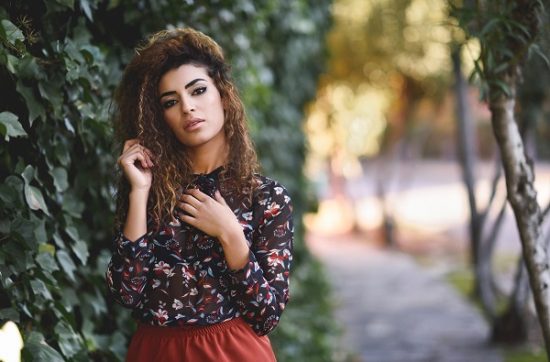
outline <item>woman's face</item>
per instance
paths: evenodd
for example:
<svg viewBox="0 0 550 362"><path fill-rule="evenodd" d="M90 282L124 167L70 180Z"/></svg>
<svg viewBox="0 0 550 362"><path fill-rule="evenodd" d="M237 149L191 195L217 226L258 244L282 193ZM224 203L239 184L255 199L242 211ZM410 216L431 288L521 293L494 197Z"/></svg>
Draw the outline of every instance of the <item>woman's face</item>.
<svg viewBox="0 0 550 362"><path fill-rule="evenodd" d="M220 94L213 80L209 77L206 67L192 64L184 64L165 73L160 80L158 89L160 96L159 101L163 110L164 119L179 141L189 148L197 148L202 146L221 147L225 146L225 135L223 130L224 120L224 112Z"/></svg>

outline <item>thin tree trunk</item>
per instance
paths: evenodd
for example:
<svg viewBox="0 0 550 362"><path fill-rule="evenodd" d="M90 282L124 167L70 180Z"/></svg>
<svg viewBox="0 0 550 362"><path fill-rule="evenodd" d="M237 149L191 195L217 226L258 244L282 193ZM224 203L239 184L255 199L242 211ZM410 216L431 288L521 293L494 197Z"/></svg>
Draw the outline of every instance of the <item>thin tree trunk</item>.
<svg viewBox="0 0 550 362"><path fill-rule="evenodd" d="M507 85L509 92L508 96L498 89L490 89L492 96L489 101L493 129L500 151L504 168L507 188L507 196L514 212L522 244L522 251L529 278L537 312L545 340L547 354L550 358L550 317L549 313L550 295L548 288L550 283L550 275L548 253L541 229L542 213L536 198L536 191L533 185L534 175L531 162L526 156L522 139L514 117L517 76L519 70L515 68L500 79Z"/></svg>
<svg viewBox="0 0 550 362"><path fill-rule="evenodd" d="M385 246L392 248L397 248L397 243L395 235L395 223L392 212L391 213L386 195L387 195L385 187L387 186L380 177L377 181L376 190L377 188L377 196L381 205L383 220L382 230L383 234L383 238Z"/></svg>
<svg viewBox="0 0 550 362"><path fill-rule="evenodd" d="M462 174L462 178L467 191L470 219L470 261L475 274L474 283L474 293L480 300L484 312L490 320L494 320L496 305L493 284L493 278L491 265L492 247L497 234L491 241L491 235L485 247L483 247L482 232L485 214L478 212L477 199L475 193L475 172L476 154L475 133L473 121L467 100L468 90L462 71L459 46L452 48L451 55L455 84L456 107L458 128L458 151ZM487 213L492 201L491 197L487 211Z"/></svg>
<svg viewBox="0 0 550 362"><path fill-rule="evenodd" d="M473 127L473 122L467 99L467 86L462 71L460 53L460 47L456 46L451 53L455 83L456 107L458 126L458 150L462 173L462 177L467 191L470 214L470 227L471 259L472 265L476 265L478 258L481 231L480 220L475 193L475 177L474 173L476 156L475 133Z"/></svg>

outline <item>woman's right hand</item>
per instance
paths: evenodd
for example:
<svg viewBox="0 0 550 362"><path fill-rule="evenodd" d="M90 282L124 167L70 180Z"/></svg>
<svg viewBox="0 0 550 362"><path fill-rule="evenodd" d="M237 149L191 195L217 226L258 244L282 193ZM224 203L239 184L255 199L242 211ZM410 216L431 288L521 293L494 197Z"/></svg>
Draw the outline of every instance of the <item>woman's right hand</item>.
<svg viewBox="0 0 550 362"><path fill-rule="evenodd" d="M122 169L127 179L131 186L132 191L149 191L152 181L152 175L151 168L154 166L152 153L145 147L139 144L138 139L130 139L125 141L122 153L117 162Z"/></svg>

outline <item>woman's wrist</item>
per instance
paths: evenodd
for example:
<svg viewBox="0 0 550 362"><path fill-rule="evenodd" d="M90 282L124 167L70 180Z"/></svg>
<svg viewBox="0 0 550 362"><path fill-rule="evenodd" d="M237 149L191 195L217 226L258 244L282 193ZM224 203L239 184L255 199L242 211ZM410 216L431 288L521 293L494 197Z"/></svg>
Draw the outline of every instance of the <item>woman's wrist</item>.
<svg viewBox="0 0 550 362"><path fill-rule="evenodd" d="M129 194L129 198L137 201L142 200L143 200L147 201L149 193L149 188L132 188Z"/></svg>
<svg viewBox="0 0 550 362"><path fill-rule="evenodd" d="M236 243L243 243L243 241L246 246L246 239L244 235L243 230L239 223L237 222L233 226L229 228L225 228L222 232L218 237L218 239L223 246L225 246Z"/></svg>
<svg viewBox="0 0 550 362"><path fill-rule="evenodd" d="M220 242L224 251L226 261L227 265L230 270L240 270L245 266L249 259L249 254L250 250L245 236L240 224L237 224L238 228L227 229L218 239Z"/></svg>
<svg viewBox="0 0 550 362"><path fill-rule="evenodd" d="M129 203L128 212L123 230L124 235L129 239L134 241L147 232L147 219L146 215L147 211L148 189L132 189L129 194Z"/></svg>

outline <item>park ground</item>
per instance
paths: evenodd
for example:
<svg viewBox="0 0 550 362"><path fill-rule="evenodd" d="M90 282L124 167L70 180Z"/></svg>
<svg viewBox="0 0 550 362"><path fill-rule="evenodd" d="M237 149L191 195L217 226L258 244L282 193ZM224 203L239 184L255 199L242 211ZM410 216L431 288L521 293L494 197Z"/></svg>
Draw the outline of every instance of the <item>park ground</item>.
<svg viewBox="0 0 550 362"><path fill-rule="evenodd" d="M488 346L489 327L466 293L454 287L449 279L466 278L468 250L467 225L468 215L465 191L460 180L459 166L449 162L423 162L419 164L404 166L401 174L407 174L406 183L393 181L388 193L389 206L395 218L397 247L392 249L385 248L381 243L379 202L374 193L373 182L376 170L367 166L360 176L346 182L344 194L337 197L327 197L329 191L320 187L321 202L317 213L307 215L305 219L307 231L306 241L310 250L323 263L333 291L336 318L343 330L334 360L380 362L515 361L509 348ZM514 224L513 216L509 210L497 245L495 262L500 282L508 287L521 246ZM550 165L537 165L536 183L541 204L545 206L550 198ZM476 189L481 200L487 195L491 174L491 164L482 164L478 170L480 178ZM540 352L528 350L525 362L545 360ZM504 197L505 183L501 182L497 196Z"/></svg>

